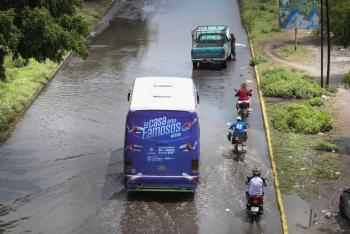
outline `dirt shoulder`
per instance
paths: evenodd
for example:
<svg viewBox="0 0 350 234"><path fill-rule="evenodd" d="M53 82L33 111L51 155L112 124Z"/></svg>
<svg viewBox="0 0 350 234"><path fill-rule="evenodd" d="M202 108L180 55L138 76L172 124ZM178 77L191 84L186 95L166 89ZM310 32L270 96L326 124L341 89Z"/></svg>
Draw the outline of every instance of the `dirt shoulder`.
<svg viewBox="0 0 350 234"><path fill-rule="evenodd" d="M338 170L339 176L337 180L327 181L321 181L319 184L319 192L312 197L310 201L314 216L314 220L310 229L311 233L350 233L350 223L339 216L339 196L344 188L350 187L350 140L350 110L348 106L350 102L350 90L342 88L338 88L337 96L332 99L335 105L332 113L335 123L335 127L330 134L331 137L338 146L340 151L341 162ZM329 213L332 216L329 218Z"/></svg>
<svg viewBox="0 0 350 234"><path fill-rule="evenodd" d="M295 61L281 57L276 51L279 48L286 45L294 45L294 32L288 32L287 37L263 43L263 52L268 56L278 63L297 70L306 72L315 77L318 82L320 78L321 64L321 53L320 42L319 38L312 35L311 31L305 30L301 30L298 32L297 43L297 48L300 46L306 47L314 58L311 62L306 60L302 61ZM332 47L331 52L330 79L331 83L337 84L341 84L341 80L344 74L350 71L350 48ZM325 44L324 51L324 77L326 74L326 59L327 48Z"/></svg>
<svg viewBox="0 0 350 234"><path fill-rule="evenodd" d="M315 191L307 200L311 206L311 210L309 227L304 227L303 231L297 233L350 233L350 226L348 222L339 217L338 213L339 197L343 189L350 186L350 126L350 110L348 106L350 102L350 90L339 87L336 96L331 98L327 105L327 109L331 112L335 123L334 129L326 135L339 147L339 152L340 162L336 173L339 177L335 180L318 180ZM276 51L279 48L286 45L294 44L293 34L290 34L284 39L266 42L263 46L263 52L277 63L308 74L319 80L320 76L320 48L319 41L308 32L303 32L299 41L300 44L306 47L315 58L313 62L309 63L289 60L278 55ZM350 70L350 49L333 48L331 55L331 64L330 79L332 84L340 85L343 75Z"/></svg>

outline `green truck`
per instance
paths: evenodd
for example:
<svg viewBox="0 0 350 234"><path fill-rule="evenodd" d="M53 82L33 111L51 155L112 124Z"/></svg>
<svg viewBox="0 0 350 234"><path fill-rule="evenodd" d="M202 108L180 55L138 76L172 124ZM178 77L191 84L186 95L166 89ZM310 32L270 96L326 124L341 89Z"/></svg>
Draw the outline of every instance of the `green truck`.
<svg viewBox="0 0 350 234"><path fill-rule="evenodd" d="M225 69L227 65L227 60L236 60L235 45L235 38L233 33L230 33L229 28L225 25L208 25L206 26L197 26L192 32L192 45L191 56L192 60L193 68L196 69L203 63L211 63L220 64Z"/></svg>

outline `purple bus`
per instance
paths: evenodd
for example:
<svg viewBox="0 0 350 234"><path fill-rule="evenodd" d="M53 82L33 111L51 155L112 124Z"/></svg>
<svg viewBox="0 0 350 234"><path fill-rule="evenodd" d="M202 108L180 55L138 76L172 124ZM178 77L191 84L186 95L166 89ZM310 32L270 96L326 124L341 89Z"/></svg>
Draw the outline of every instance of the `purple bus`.
<svg viewBox="0 0 350 234"><path fill-rule="evenodd" d="M126 120L126 124L124 150L124 180L125 186L128 191L161 191L194 192L197 186L199 175L200 139L198 115L197 113L198 97L195 85L191 78L163 77L142 77L135 79L133 90L129 94L130 105Z"/></svg>

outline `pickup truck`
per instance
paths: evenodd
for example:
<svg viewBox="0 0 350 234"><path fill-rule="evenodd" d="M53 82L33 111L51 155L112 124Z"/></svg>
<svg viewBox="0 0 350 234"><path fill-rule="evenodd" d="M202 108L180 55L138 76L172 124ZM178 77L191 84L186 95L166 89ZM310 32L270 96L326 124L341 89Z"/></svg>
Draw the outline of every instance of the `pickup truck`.
<svg viewBox="0 0 350 234"><path fill-rule="evenodd" d="M197 26L192 32L192 44L191 57L194 70L199 67L203 63L212 63L221 64L222 68L226 68L227 64L227 60L236 60L235 45L235 39L234 34L229 32L229 28L225 25L211 25L209 26Z"/></svg>

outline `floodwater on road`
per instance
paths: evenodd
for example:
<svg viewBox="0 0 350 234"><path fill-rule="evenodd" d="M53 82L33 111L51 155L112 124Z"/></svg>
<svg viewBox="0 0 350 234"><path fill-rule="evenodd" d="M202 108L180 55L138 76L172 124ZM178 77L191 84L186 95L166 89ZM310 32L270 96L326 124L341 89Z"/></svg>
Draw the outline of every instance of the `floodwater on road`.
<svg viewBox="0 0 350 234"><path fill-rule="evenodd" d="M255 80L249 64L249 51L246 34L241 26L237 2L230 0L181 0L173 1L159 0L137 1L115 1L112 8L88 40L90 45L90 56L86 61L73 55L25 114L7 141L0 144L0 232L17 233L29 232L34 233L248 233L281 233L280 218L276 200ZM199 115L201 130L201 146L200 183L194 196L172 193L140 193L128 195L122 186L123 144L126 112L128 107L127 94L135 78L141 76L176 76L192 78L196 83L200 97ZM229 62L226 69L209 66L199 70L193 70L190 56L191 42L191 31L196 25L227 24L236 36L237 50L237 60ZM249 120L249 135L246 158L237 162L232 154L232 147L226 139L227 129L226 123L233 120L235 113L234 89L246 81L254 93L252 106L254 110ZM264 215L260 223L249 223L245 211L245 178L255 166L262 167L263 175L271 178L265 192Z"/></svg>

